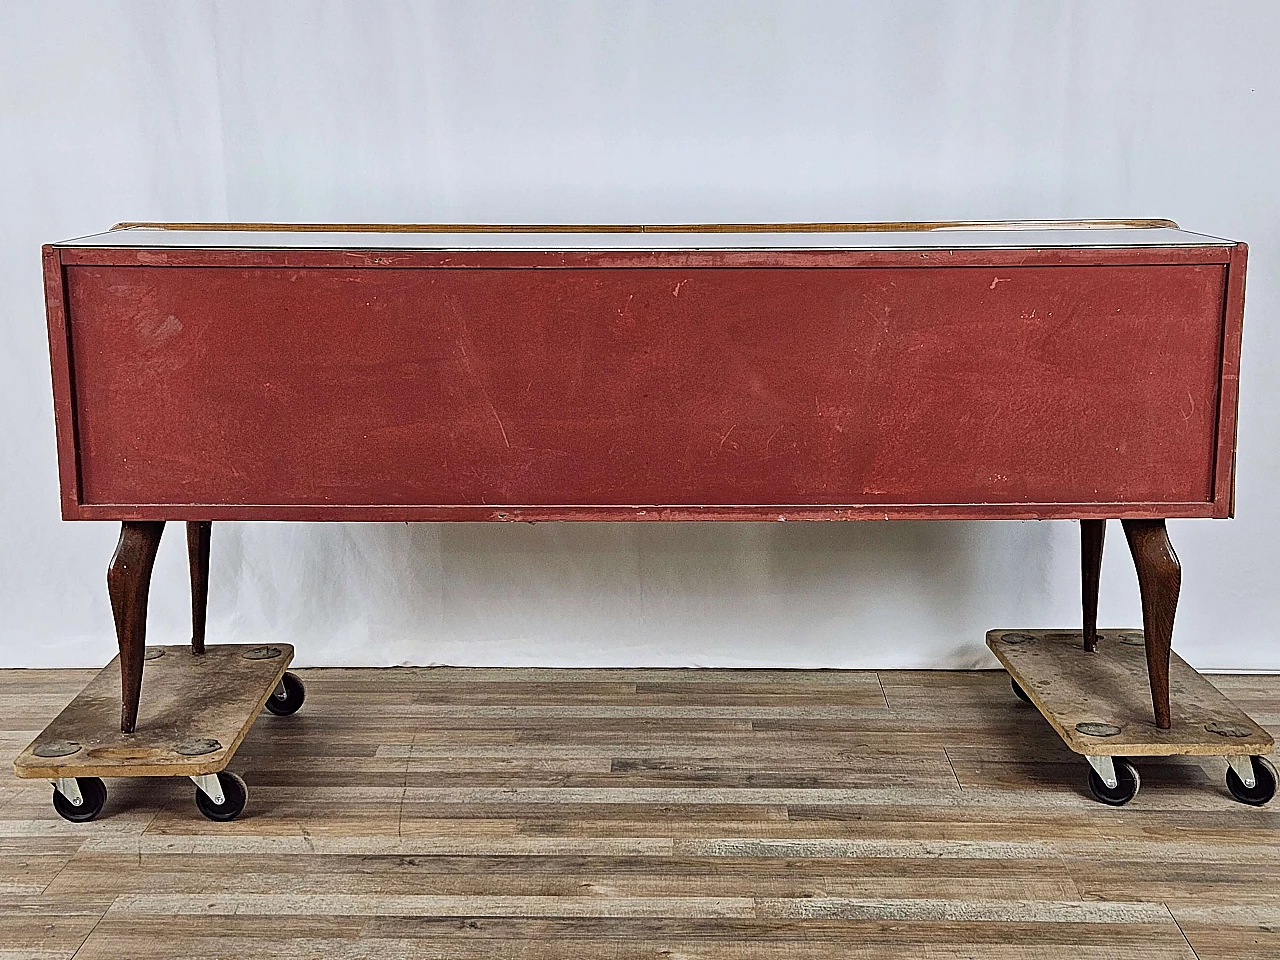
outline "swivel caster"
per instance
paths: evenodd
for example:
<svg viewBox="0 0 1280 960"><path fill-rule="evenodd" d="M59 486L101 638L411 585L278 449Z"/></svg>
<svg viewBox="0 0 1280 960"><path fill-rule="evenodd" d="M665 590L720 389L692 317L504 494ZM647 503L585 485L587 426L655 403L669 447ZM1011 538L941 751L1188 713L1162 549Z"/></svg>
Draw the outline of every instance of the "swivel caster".
<svg viewBox="0 0 1280 960"><path fill-rule="evenodd" d="M1275 768L1269 760L1260 756L1250 757L1228 757L1229 765L1226 775L1226 783L1229 791L1237 801L1254 806L1261 806L1273 799L1276 791L1277 777Z"/></svg>
<svg viewBox="0 0 1280 960"><path fill-rule="evenodd" d="M1130 802L1139 792L1141 781L1137 770L1130 761L1122 758L1103 756L1086 756L1091 768L1089 775L1089 788L1095 799L1102 803L1114 806L1121 806Z"/></svg>
<svg viewBox="0 0 1280 960"><path fill-rule="evenodd" d="M1026 692L1014 678L1010 677L1010 682L1013 692L1019 699L1028 704L1032 704L1032 701Z"/></svg>
<svg viewBox="0 0 1280 960"><path fill-rule="evenodd" d="M266 702L265 707L272 714L278 716L286 716L294 714L303 704L305 700L305 688L301 680L294 673L286 672Z"/></svg>
<svg viewBox="0 0 1280 960"><path fill-rule="evenodd" d="M247 802L247 787L243 779L233 773L222 771L216 774L191 777L197 787L195 799L198 811L208 819L217 822L227 822L236 819L243 811Z"/></svg>
<svg viewBox="0 0 1280 960"><path fill-rule="evenodd" d="M106 798L106 789L102 779L95 777L83 777L79 778L60 778L54 781L53 804L56 812L64 819L73 822L86 822L94 820L102 811Z"/></svg>

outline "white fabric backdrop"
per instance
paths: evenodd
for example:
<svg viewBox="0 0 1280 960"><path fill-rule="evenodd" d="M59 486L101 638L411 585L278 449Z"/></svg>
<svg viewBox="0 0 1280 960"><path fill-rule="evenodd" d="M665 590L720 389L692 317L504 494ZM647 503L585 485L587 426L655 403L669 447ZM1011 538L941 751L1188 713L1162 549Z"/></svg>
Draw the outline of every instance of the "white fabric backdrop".
<svg viewBox="0 0 1280 960"><path fill-rule="evenodd" d="M1171 523L1186 578L1174 645L1202 668L1280 668L1276 474L1280 461L1275 314L1280 290L1280 5L1273 2L783 3L285 3L0 2L0 665L101 665L115 649L103 573L117 533L112 524L60 523L38 245L130 220L567 221L865 220L1160 216L1251 244L1239 444L1238 521ZM299 646L299 662L597 665L987 666L983 635L988 627L1073 625L1078 617L1077 527L1072 523L775 525L214 525L210 640L287 640ZM181 529L169 529L152 586L151 638L178 643L189 631ZM1103 572L1102 622L1140 624L1136 580L1117 524Z"/></svg>

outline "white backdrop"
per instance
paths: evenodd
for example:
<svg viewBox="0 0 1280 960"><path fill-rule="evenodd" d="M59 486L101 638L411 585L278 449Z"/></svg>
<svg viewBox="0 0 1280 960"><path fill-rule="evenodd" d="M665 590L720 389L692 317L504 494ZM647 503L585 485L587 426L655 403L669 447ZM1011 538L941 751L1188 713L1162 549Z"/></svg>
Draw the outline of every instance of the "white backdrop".
<svg viewBox="0 0 1280 960"><path fill-rule="evenodd" d="M38 245L134 220L666 222L1158 216L1251 244L1239 442L1238 521L1176 521L1169 526L1185 572L1174 647L1202 668L1280 669L1279 508L1274 482L1280 461L1275 313L1280 287L1280 4L1179 2L871 3L421 3L0 2L0 666L101 665L115 650L103 573L117 533L111 524L60 522ZM1075 523L416 525L214 524L210 641L290 640L301 662L597 665L969 666L990 664L982 639L988 627L1073 625L1078 619L1078 535ZM189 631L182 530L171 524L152 584L151 639L179 643ZM1117 524L1103 571L1102 622L1140 624L1136 580Z"/></svg>

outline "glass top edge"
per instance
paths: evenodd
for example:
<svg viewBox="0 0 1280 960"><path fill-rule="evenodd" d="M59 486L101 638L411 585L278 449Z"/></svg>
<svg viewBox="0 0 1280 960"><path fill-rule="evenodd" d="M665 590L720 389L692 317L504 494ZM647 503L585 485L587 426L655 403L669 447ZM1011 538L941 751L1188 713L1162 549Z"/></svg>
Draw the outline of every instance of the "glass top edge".
<svg viewBox="0 0 1280 960"><path fill-rule="evenodd" d="M564 231L526 232L486 230L427 233L391 230L384 233L362 230L263 230L165 229L135 226L58 242L55 247L219 249L365 249L369 250L581 252L594 251L776 251L934 249L964 249L1179 246L1233 246L1237 242L1171 227L1093 226L1006 227L1002 225L989 228L949 228L932 230L796 231L698 231L674 230L667 232L614 231L586 233Z"/></svg>

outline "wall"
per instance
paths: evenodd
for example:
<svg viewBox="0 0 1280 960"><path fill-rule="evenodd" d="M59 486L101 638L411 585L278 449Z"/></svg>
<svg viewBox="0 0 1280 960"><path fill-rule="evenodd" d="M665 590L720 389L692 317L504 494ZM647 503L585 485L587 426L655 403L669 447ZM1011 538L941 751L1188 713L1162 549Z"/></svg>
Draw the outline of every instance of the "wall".
<svg viewBox="0 0 1280 960"><path fill-rule="evenodd" d="M0 666L100 665L115 649L102 575L116 536L110 525L60 523L38 245L131 220L646 222L1159 216L1251 244L1239 442L1238 521L1171 523L1186 575L1175 646L1202 668L1280 669L1280 592L1275 586L1280 504L1271 492L1280 460L1275 312L1280 291L1280 5L1272 3L745 3L8 3L0 5L0 561ZM620 664L958 667L990 664L982 638L990 626L1072 625L1078 617L1077 529L1074 523L727 525L215 525L210 640L291 640L302 663ZM178 643L188 635L181 531L169 530L152 589L152 639ZM1117 524L1103 574L1102 622L1140 624L1136 580Z"/></svg>

